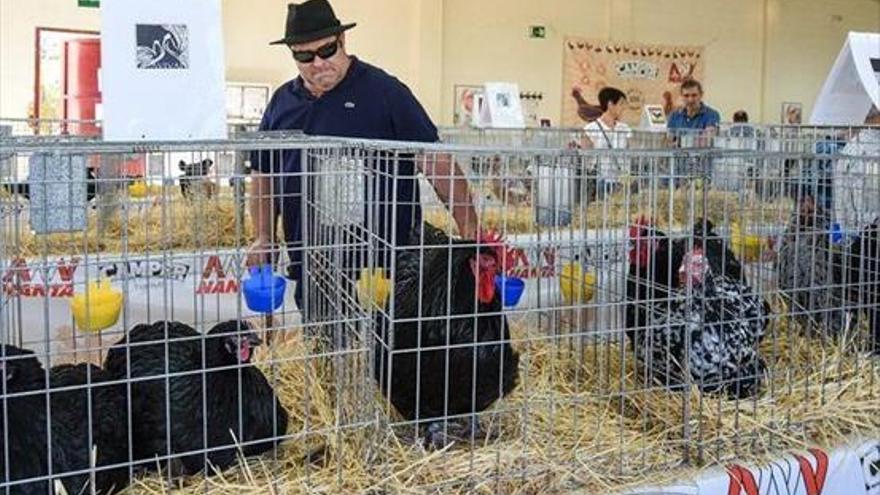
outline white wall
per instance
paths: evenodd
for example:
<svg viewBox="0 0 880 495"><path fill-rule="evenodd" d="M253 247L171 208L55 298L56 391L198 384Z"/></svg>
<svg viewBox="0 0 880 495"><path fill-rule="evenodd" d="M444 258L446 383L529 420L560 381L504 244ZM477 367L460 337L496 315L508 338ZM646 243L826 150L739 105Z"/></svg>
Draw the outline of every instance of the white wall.
<svg viewBox="0 0 880 495"><path fill-rule="evenodd" d="M0 117L26 117L28 105L33 100L34 82L34 39L36 27L100 30L100 13L98 9L77 7L76 0L0 0ZM348 40L352 51L366 60L379 65L396 75L418 92L420 87L419 75L422 45L417 42L423 31L419 21L421 3L440 6L436 0L333 0L334 8L343 22L354 21L359 23L355 29L348 32ZM274 87L296 76L296 68L288 50L282 46L269 46L268 42L282 37L287 9L287 0L222 0L227 80L270 83ZM427 39L432 48L439 45L438 41Z"/></svg>
<svg viewBox="0 0 880 495"><path fill-rule="evenodd" d="M552 0L540 2L509 0L444 0L443 116L446 123L452 119L453 84L480 82L490 79L518 81L522 90L544 91L543 115L558 123L561 111L562 63L562 39L567 35L667 44L697 44L706 47L706 99L729 119L735 110L746 109L755 121L778 122L781 102L798 101L804 103L804 116L808 115L819 90L848 31L880 31L880 0ZM548 30L546 39L528 39L527 26L545 24Z"/></svg>
<svg viewBox="0 0 880 495"><path fill-rule="evenodd" d="M745 109L757 120L777 122L782 101L801 101L806 117L848 30L880 31L880 0L542 0L333 0L334 8L343 22L356 21L359 25L349 33L349 50L406 81L438 123L449 124L452 119L453 84L480 83L489 80L514 80L524 89L544 92L542 113L558 124L561 104L562 39L567 35L674 44L700 44L706 46L706 99L728 117L737 109ZM35 26L88 29L99 29L99 11L76 7L76 0L0 0L0 117L24 117L33 95ZM229 80L267 82L275 86L296 75L295 67L286 49L267 45L282 34L287 0L223 0L227 76ZM528 25L541 24L548 26L547 39L528 39Z"/></svg>

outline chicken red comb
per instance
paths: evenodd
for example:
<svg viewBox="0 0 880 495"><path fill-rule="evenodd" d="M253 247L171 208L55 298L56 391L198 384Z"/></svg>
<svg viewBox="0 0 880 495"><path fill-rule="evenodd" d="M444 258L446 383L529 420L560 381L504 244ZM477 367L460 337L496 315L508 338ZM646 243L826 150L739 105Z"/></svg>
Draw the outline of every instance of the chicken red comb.
<svg viewBox="0 0 880 495"><path fill-rule="evenodd" d="M640 237L641 232L643 228L650 227L653 225L653 222L649 220L646 216L642 214L636 219L634 225L629 226L629 236L632 238Z"/></svg>
<svg viewBox="0 0 880 495"><path fill-rule="evenodd" d="M500 261L504 258L505 246L504 239L499 233L494 230L481 230L477 237L477 241L480 245L488 247L494 250L497 259Z"/></svg>

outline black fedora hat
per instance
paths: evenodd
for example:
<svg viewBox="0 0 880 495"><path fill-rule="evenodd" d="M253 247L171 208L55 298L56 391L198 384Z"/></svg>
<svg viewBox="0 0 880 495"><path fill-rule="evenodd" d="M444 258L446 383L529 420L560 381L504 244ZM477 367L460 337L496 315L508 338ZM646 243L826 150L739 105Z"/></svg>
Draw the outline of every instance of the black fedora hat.
<svg viewBox="0 0 880 495"><path fill-rule="evenodd" d="M336 16L331 6L327 0L308 0L301 4L289 4L286 22L285 37L270 43L272 45L284 44L288 45L292 44L305 43L341 33L357 25L353 23L343 25Z"/></svg>

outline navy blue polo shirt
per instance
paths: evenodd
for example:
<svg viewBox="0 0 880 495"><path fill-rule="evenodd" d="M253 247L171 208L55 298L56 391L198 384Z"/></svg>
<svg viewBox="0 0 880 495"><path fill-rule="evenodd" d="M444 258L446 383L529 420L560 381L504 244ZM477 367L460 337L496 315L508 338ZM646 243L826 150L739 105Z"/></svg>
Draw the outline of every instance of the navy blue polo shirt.
<svg viewBox="0 0 880 495"><path fill-rule="evenodd" d="M260 130L301 130L308 135L422 142L435 142L439 141L437 128L407 86L381 69L352 57L350 68L341 83L317 99L306 89L301 76L289 81L276 90L263 115ZM394 232L396 245L407 245L413 226L422 224L418 182L412 156L395 155L395 160L384 159L374 155L364 162L378 172L364 189L374 205L378 199L379 207L370 212L372 232L390 243ZM275 182L276 206L282 214L285 237L293 267L291 275L298 280L301 276L301 253L294 249L302 245L302 190L300 178L302 153L298 149L278 152L254 152L251 167L264 173L283 174ZM393 198L398 207L394 213L389 206ZM392 213L396 214L395 229L391 229ZM397 181L390 176L393 171Z"/></svg>
<svg viewBox="0 0 880 495"><path fill-rule="evenodd" d="M671 113L668 120L667 127L670 130L688 131L695 130L702 130L708 127L713 127L718 128L720 124L720 114L715 110L707 105L701 103L700 108L693 117L688 116L686 108L683 107Z"/></svg>

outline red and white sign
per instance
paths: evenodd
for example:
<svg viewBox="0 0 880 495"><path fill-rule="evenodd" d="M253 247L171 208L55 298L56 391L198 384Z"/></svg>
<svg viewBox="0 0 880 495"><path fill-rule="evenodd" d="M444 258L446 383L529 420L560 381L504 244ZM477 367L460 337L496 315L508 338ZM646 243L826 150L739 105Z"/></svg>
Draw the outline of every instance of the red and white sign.
<svg viewBox="0 0 880 495"><path fill-rule="evenodd" d="M755 467L736 464L730 465L724 470L713 470L692 482L660 488L648 488L630 492L630 495L652 494L725 495L880 495L880 440L874 440L855 447L849 447L829 452L816 448L784 458L765 466Z"/></svg>

